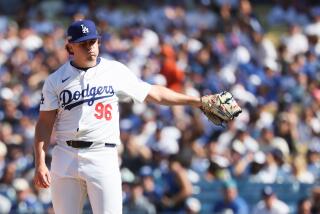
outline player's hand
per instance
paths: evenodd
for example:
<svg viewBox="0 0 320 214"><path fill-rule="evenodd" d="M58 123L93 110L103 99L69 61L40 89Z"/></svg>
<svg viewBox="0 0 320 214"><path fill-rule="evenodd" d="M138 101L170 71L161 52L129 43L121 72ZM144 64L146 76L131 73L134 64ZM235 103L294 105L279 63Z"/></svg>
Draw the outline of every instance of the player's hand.
<svg viewBox="0 0 320 214"><path fill-rule="evenodd" d="M36 167L34 179L34 185L40 188L47 188L49 187L51 183L51 179L49 171L46 165L45 164L37 167Z"/></svg>

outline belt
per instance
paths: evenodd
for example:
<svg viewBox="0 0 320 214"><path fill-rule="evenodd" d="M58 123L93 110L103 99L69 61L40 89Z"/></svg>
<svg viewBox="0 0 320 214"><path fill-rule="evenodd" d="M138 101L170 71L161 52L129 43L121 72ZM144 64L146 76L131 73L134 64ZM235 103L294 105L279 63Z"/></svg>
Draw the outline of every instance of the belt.
<svg viewBox="0 0 320 214"><path fill-rule="evenodd" d="M88 141L71 140L70 140L65 142L67 143L67 145L74 148L89 148L93 143L94 145L94 142ZM115 144L105 143L104 145L107 147L114 147L117 145Z"/></svg>

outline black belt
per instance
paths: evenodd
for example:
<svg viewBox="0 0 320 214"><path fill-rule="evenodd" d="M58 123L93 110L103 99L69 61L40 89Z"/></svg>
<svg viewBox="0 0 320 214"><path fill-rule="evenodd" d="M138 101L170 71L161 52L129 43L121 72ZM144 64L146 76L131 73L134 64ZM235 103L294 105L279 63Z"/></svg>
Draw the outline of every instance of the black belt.
<svg viewBox="0 0 320 214"><path fill-rule="evenodd" d="M88 148L95 142L86 141L72 140L68 140L70 141L66 141L67 145L72 147L75 148ZM115 144L105 143L104 145L107 147L114 147L117 145Z"/></svg>

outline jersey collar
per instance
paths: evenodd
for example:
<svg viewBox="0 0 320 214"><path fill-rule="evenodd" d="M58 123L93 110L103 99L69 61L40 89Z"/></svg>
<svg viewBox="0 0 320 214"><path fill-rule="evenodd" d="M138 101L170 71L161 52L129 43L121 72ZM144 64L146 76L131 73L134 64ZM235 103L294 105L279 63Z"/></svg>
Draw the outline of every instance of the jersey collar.
<svg viewBox="0 0 320 214"><path fill-rule="evenodd" d="M90 69L90 68L94 68L95 67L101 62L101 58L99 57L98 56L96 61L97 61L96 65L92 67L84 68L78 67L74 65L72 60L70 60L70 65L77 70L86 71Z"/></svg>

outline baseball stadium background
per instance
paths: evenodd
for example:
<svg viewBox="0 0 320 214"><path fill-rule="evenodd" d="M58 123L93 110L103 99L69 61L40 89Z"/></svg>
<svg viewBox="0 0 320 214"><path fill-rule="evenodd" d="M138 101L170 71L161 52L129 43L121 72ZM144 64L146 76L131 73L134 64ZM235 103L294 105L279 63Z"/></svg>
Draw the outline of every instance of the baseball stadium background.
<svg viewBox="0 0 320 214"><path fill-rule="evenodd" d="M86 18L96 20L101 36L100 48L101 56L123 62L138 76L148 83L166 85L174 90L194 95L203 95L228 90L234 95L244 112L234 121L224 127L212 125L198 110L187 107L169 107L135 103L125 99L121 106L121 137L123 144L119 150L123 183L124 213L216 213L239 213L247 208L247 213L253 213L258 203L266 197L273 195L289 207L290 213L320 213L320 22L320 5L318 1L288 0L261 1L235 0L209 0L141 1L135 0L115 1L37 0L0 0L0 213L53 213L49 189L36 189L33 184L34 162L32 148L35 124L37 119L42 85L47 76L68 59L65 49L65 28L72 20ZM232 209L224 207L226 195L231 199ZM54 132L46 163L50 164L50 153L54 143ZM91 211L88 201L84 207L85 213Z"/></svg>

